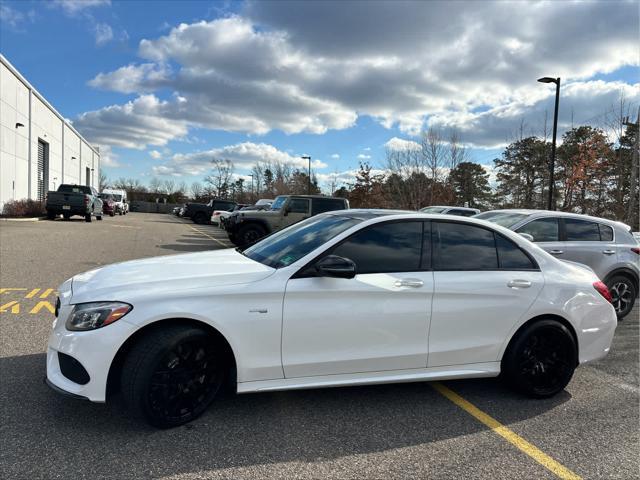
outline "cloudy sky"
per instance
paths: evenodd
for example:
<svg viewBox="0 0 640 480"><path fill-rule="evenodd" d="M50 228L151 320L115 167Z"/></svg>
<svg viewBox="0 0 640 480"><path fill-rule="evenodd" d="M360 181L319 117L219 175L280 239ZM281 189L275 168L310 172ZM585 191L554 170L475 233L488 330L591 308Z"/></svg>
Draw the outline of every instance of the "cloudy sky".
<svg viewBox="0 0 640 480"><path fill-rule="evenodd" d="M552 117L554 87L535 82L541 76L562 77L560 130L581 123L601 124L606 110L623 95L630 104L640 104L639 11L637 1L457 2L350 2L254 1L234 2L178 1L54 0L48 2L3 0L0 6L0 50L62 114L69 118L85 137L102 148L108 177L133 176L145 181L154 176L193 181L205 176L213 157L231 159L239 174L247 173L254 162L263 159L304 163L299 156L312 155L314 171L324 178L331 173L352 171L363 159L381 168L387 148L397 148L417 139L420 130L433 126L458 129L474 160L487 165L522 127L525 134L541 134L546 116Z"/></svg>

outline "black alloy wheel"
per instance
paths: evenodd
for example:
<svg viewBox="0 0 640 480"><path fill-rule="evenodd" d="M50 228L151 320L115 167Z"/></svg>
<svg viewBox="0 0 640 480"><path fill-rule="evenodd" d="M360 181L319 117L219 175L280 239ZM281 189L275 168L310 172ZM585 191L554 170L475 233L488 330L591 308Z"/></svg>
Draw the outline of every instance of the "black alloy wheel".
<svg viewBox="0 0 640 480"><path fill-rule="evenodd" d="M163 330L158 330L142 340L130 354L126 361L123 369L122 384L126 401L138 415L146 419L151 425L161 428L169 428L181 425L190 421L202 414L215 398L223 382L226 367L217 344L206 332L196 328L172 327Z"/></svg>
<svg viewBox="0 0 640 480"><path fill-rule="evenodd" d="M239 236L240 244L244 246L252 244L256 242L260 239L266 235L265 229L259 225L251 224L242 227L239 232Z"/></svg>
<svg viewBox="0 0 640 480"><path fill-rule="evenodd" d="M551 319L538 321L526 326L512 341L502 361L502 370L510 384L516 389L530 396L538 398L544 398L552 396L564 389L571 379L578 361L576 343L571 333L566 326L557 321Z"/></svg>

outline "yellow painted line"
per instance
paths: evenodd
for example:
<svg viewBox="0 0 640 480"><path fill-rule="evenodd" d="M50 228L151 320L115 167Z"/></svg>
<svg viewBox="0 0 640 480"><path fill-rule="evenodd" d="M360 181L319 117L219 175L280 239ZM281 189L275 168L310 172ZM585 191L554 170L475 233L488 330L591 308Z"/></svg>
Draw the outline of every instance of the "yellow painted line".
<svg viewBox="0 0 640 480"><path fill-rule="evenodd" d="M47 309L51 314L55 314L55 310L51 303L47 301L40 301L36 306L32 308L32 310L28 313L32 314L36 314L40 312L43 308Z"/></svg>
<svg viewBox="0 0 640 480"><path fill-rule="evenodd" d="M20 306L18 302L16 301L12 301L0 306L0 313L4 313L8 311L10 309L11 313L15 314L20 312Z"/></svg>
<svg viewBox="0 0 640 480"><path fill-rule="evenodd" d="M25 291L28 289L26 288L0 288L0 294L12 291Z"/></svg>
<svg viewBox="0 0 640 480"><path fill-rule="evenodd" d="M26 298L33 298L40 290L40 288L35 288L29 292L25 297Z"/></svg>
<svg viewBox="0 0 640 480"><path fill-rule="evenodd" d="M488 427L495 433L502 437L511 444L552 472L558 477L565 480L580 480L582 478L555 460L502 424L476 407L468 401L439 382L431 383L433 388L452 402Z"/></svg>
<svg viewBox="0 0 640 480"><path fill-rule="evenodd" d="M207 237L221 245L226 248L230 248L230 245L226 244L223 242L199 230L191 226L190 227L191 229L200 234Z"/></svg>
<svg viewBox="0 0 640 480"><path fill-rule="evenodd" d="M43 299L48 297L48 296L55 290L51 288L47 288L39 297L39 298Z"/></svg>

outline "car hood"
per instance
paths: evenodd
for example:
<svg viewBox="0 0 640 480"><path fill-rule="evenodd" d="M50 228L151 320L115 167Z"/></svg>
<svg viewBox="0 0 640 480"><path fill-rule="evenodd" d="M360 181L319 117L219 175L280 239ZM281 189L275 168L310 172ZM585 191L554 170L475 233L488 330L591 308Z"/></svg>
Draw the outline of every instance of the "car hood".
<svg viewBox="0 0 640 480"><path fill-rule="evenodd" d="M71 287L72 292L71 303L79 303L91 301L124 300L138 294L168 295L189 289L206 288L255 282L271 275L275 270L244 256L233 249L220 250L156 257L114 264L86 272L73 277Z"/></svg>

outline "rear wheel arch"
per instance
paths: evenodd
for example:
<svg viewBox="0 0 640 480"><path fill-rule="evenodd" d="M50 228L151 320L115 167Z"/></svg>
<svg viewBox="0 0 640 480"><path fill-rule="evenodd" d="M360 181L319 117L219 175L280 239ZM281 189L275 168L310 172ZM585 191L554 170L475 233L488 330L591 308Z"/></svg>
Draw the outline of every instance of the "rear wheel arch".
<svg viewBox="0 0 640 480"><path fill-rule="evenodd" d="M561 316L553 314L542 314L544 315L539 315L528 320L518 327L516 331L512 334L503 350L501 357L498 361L502 362L509 348L520 333L530 325L543 320L554 320L566 327L571 334L575 343L578 361L579 364L579 344L577 334L575 328L568 320Z"/></svg>
<svg viewBox="0 0 640 480"><path fill-rule="evenodd" d="M143 338L151 332L173 326L181 326L185 328L199 328L211 335L213 340L219 345L224 352L224 357L228 363L227 365L229 374L225 386L235 391L236 385L236 356L229 342L226 338L219 330L207 323L201 321L188 318L170 318L153 322L142 327L133 333L119 348L111 363L107 379L106 392L107 399L117 393L120 387L120 381L122 373L122 369L127 356L131 351L139 342Z"/></svg>
<svg viewBox="0 0 640 480"><path fill-rule="evenodd" d="M607 275L604 280L604 283L608 283L610 279L616 276L624 276L630 279L634 284L636 292L640 291L639 290L639 279L636 273L630 269L625 267L623 267L614 270Z"/></svg>

